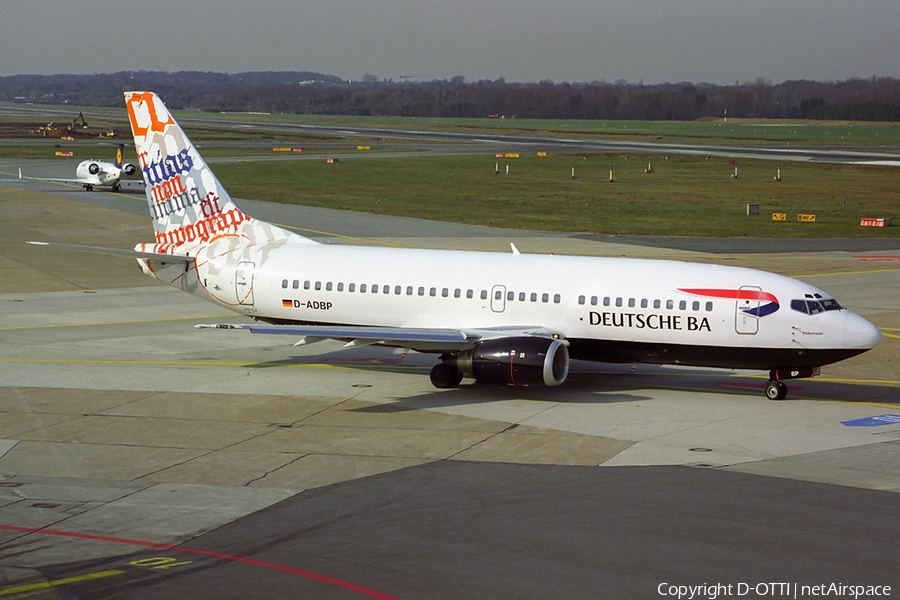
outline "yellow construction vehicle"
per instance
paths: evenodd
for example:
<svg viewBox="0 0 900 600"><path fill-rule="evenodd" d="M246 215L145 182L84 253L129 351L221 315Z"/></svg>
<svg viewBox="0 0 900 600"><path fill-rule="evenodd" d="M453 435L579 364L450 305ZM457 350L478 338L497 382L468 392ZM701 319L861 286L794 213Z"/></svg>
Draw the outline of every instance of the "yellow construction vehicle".
<svg viewBox="0 0 900 600"><path fill-rule="evenodd" d="M81 125L81 129L88 129L88 124L85 119L82 112L80 111L77 116L73 119L71 123L67 128L70 131L74 130L76 125L80 119Z"/></svg>

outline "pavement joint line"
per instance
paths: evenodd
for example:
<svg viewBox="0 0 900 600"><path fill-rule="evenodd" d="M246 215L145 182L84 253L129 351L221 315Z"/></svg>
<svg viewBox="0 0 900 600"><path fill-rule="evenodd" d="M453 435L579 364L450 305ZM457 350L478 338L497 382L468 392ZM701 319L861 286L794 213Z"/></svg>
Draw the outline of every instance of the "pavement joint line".
<svg viewBox="0 0 900 600"><path fill-rule="evenodd" d="M99 572L76 576L39 583L23 585L10 588L0 589L0 596L6 596L31 591L43 589L98 579L118 575L126 572L122 570L110 570Z"/></svg>

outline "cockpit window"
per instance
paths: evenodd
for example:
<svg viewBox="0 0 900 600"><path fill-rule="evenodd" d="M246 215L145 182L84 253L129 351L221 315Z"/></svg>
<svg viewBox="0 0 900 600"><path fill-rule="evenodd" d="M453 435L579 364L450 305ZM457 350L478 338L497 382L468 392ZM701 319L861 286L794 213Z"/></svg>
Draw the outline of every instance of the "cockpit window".
<svg viewBox="0 0 900 600"><path fill-rule="evenodd" d="M798 300L791 300L791 309L806 314L818 314L826 311L841 310L842 308L836 300L832 299L824 299L820 301L816 300Z"/></svg>
<svg viewBox="0 0 900 600"><path fill-rule="evenodd" d="M791 300L791 309L808 315L808 311L806 301L802 300Z"/></svg>
<svg viewBox="0 0 900 600"><path fill-rule="evenodd" d="M842 310L842 308L836 300L832 299L825 299L820 302L823 307L827 311L838 310Z"/></svg>

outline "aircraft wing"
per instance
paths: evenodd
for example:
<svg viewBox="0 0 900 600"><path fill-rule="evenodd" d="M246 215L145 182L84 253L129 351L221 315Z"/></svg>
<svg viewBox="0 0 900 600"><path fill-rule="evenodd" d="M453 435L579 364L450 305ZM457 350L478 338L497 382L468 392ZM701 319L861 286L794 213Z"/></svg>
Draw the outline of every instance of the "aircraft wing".
<svg viewBox="0 0 900 600"><path fill-rule="evenodd" d="M199 324L194 326L199 329L246 329L253 333L291 335L301 338L294 346L304 345L328 339L348 342L344 347L351 347L378 344L409 348L424 351L443 351L464 350L474 347L476 343L489 339L512 337L539 337L564 340L562 334L542 327L510 327L475 329L424 328L315 325L226 324Z"/></svg>
<svg viewBox="0 0 900 600"><path fill-rule="evenodd" d="M190 256L147 252L133 250L98 247L69 244L31 241L25 242L34 245L41 246L103 254L121 256L165 262L173 262L192 263L195 258Z"/></svg>
<svg viewBox="0 0 900 600"><path fill-rule="evenodd" d="M29 177L31 176L19 178L40 181L44 181L70 183L81 184L90 184L103 187L103 184L96 183L96 180L91 180L83 178L58 178L36 177ZM119 186L140 186L143 190L144 184L143 180L134 180L120 179L118 183ZM103 172L102 172L97 175L98 179Z"/></svg>

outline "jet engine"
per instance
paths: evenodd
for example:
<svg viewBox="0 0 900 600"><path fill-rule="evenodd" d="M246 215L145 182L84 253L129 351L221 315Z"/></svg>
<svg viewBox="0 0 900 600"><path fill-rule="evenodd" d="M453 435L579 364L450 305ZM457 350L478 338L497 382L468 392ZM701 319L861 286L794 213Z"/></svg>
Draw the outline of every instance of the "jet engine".
<svg viewBox="0 0 900 600"><path fill-rule="evenodd" d="M127 163L122 166L122 170L126 175L131 176L135 174L136 170L136 166L130 163Z"/></svg>
<svg viewBox="0 0 900 600"><path fill-rule="evenodd" d="M100 166L96 163L91 163L88 167L88 172L93 175L97 175L100 171Z"/></svg>
<svg viewBox="0 0 900 600"><path fill-rule="evenodd" d="M479 343L472 349L460 352L456 358L456 367L462 374L472 377L479 383L506 384L517 386L540 385L555 386L564 382L568 374L569 366L569 357L567 343L561 340L538 337L512 337L490 340Z"/></svg>

